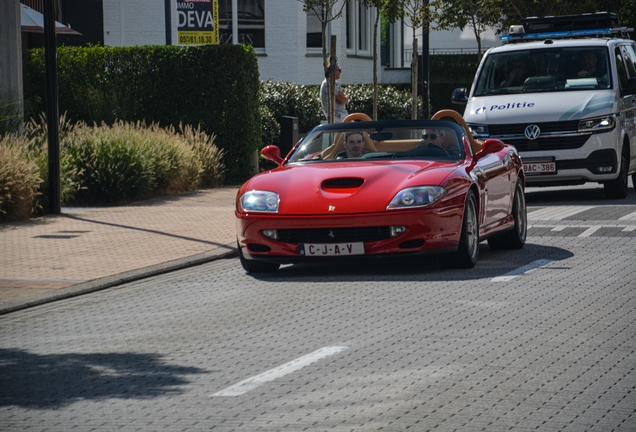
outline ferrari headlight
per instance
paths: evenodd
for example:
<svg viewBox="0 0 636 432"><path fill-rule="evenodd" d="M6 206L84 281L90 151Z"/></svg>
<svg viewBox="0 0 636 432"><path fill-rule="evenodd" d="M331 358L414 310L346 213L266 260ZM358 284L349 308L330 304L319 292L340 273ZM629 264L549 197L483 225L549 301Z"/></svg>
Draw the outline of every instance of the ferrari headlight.
<svg viewBox="0 0 636 432"><path fill-rule="evenodd" d="M615 127L615 115L609 115L608 116L604 116L586 119L580 120L578 128L579 132L602 132L606 131L611 130Z"/></svg>
<svg viewBox="0 0 636 432"><path fill-rule="evenodd" d="M278 212L279 202L279 195L273 192L267 191L252 190L245 193L240 200L242 210L246 212Z"/></svg>
<svg viewBox="0 0 636 432"><path fill-rule="evenodd" d="M447 192L445 189L439 186L421 186L419 187L412 187L401 190L391 201L387 208L388 210L395 209L422 207L427 206L441 199Z"/></svg>

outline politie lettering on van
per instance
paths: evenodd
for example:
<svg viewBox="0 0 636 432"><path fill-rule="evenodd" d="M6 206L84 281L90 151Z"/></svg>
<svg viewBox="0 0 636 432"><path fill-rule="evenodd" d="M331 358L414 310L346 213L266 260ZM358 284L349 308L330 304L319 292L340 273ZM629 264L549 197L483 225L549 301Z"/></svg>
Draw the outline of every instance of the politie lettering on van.
<svg viewBox="0 0 636 432"><path fill-rule="evenodd" d="M636 188L636 42L618 37L633 29L622 28L615 13L603 13L524 19L522 26L512 26L508 35L502 37L508 44L488 50L482 59L470 91L464 88L454 90L452 102L466 104L464 117L476 139L496 138L516 147L523 160L527 186L573 185L588 182L603 183L606 197L620 199L627 197L629 174Z"/></svg>

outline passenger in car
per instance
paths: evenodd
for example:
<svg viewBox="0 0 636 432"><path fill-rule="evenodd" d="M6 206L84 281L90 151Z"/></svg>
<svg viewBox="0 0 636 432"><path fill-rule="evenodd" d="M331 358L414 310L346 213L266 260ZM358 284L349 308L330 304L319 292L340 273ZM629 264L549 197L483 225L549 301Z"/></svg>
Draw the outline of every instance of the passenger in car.
<svg viewBox="0 0 636 432"><path fill-rule="evenodd" d="M364 154L370 152L364 149L364 137L362 132L354 131L345 134L345 150L340 152L336 155L336 159L351 158L360 158Z"/></svg>
<svg viewBox="0 0 636 432"><path fill-rule="evenodd" d="M599 81L607 80L606 71L602 70L601 69L598 64L598 59L596 55L593 51L585 51L582 56L581 59L583 67L577 74L577 78L595 78Z"/></svg>
<svg viewBox="0 0 636 432"><path fill-rule="evenodd" d="M524 58L518 58L513 61L511 70L508 73L507 78L498 86L502 88L522 86L527 78L535 75L535 69L534 65L530 59Z"/></svg>

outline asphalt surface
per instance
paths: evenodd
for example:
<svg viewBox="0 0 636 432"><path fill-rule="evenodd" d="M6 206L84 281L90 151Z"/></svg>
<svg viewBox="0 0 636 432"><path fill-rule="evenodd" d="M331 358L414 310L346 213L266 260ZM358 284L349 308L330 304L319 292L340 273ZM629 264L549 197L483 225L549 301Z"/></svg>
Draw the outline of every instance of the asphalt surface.
<svg viewBox="0 0 636 432"><path fill-rule="evenodd" d="M6 313L111 287L123 283L223 258L236 256L234 205L237 188L227 187L206 190L154 199L118 207L87 208L63 207L61 215L50 215L26 221L0 224L0 315Z"/></svg>

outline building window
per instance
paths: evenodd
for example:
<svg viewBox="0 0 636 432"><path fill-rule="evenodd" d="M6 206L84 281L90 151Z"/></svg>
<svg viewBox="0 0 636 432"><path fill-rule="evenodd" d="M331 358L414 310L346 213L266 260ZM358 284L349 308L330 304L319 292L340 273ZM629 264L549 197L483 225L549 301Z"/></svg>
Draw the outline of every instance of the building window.
<svg viewBox="0 0 636 432"><path fill-rule="evenodd" d="M237 0L238 12L238 42L241 43L251 45L255 48L265 48L265 31L264 0ZM219 32L221 44L231 44L233 35L232 22L232 0L218 0L219 8Z"/></svg>
<svg viewBox="0 0 636 432"><path fill-rule="evenodd" d="M346 10L346 31L347 53L357 55L371 55L371 48L372 31L370 23L372 22L372 10L368 8L361 2L357 0L352 0L348 2Z"/></svg>
<svg viewBox="0 0 636 432"><path fill-rule="evenodd" d="M365 52L369 50L369 10L361 2L358 5L358 50L361 51L365 51Z"/></svg>
<svg viewBox="0 0 636 432"><path fill-rule="evenodd" d="M307 33L306 48L322 48L322 25L321 20L316 14L315 10L309 10L307 13Z"/></svg>

